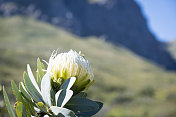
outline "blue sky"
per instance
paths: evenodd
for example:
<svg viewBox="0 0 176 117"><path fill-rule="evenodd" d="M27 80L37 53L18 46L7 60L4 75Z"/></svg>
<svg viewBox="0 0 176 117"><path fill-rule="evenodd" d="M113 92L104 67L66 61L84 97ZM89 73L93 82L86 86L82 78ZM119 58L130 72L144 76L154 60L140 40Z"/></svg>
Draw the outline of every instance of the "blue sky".
<svg viewBox="0 0 176 117"><path fill-rule="evenodd" d="M176 0L136 0L136 1L140 6L144 15L148 22L148 25L150 30L155 36L158 40L163 41L169 41L176 40Z"/></svg>

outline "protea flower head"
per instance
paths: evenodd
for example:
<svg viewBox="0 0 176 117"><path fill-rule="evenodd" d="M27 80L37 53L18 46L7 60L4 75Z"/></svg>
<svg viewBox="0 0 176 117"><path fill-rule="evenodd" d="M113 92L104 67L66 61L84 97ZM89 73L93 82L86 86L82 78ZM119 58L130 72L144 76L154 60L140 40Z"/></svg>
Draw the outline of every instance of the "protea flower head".
<svg viewBox="0 0 176 117"><path fill-rule="evenodd" d="M87 88L92 84L94 80L93 79L94 76L91 70L89 62L84 57L81 53L82 52L77 53L76 51L70 50L69 52L65 53L63 53L57 54L57 52L53 53L50 58L49 60L47 72L51 74L51 78L55 88L56 88L61 85L65 81L69 78L74 77L76 77L76 81L74 86L72 87L75 92L79 92Z"/></svg>

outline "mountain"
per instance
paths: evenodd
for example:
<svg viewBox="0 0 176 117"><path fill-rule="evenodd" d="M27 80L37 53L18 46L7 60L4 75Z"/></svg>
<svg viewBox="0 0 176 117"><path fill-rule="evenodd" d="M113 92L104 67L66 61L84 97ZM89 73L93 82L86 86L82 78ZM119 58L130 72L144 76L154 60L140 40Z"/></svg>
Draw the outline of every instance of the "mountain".
<svg viewBox="0 0 176 117"><path fill-rule="evenodd" d="M164 68L170 70L176 70L176 62L169 53L167 49L166 45L156 40L153 34L152 35L147 26L147 22L142 14L140 9L136 2L132 0L51 0L46 0L42 1L38 0L0 0L0 14L4 16L10 16L16 14L21 14L35 17L35 18L51 23L75 34L81 37L95 36L102 39L112 43L117 46L123 46L131 50L137 54L149 60L150 60Z"/></svg>
<svg viewBox="0 0 176 117"><path fill-rule="evenodd" d="M35 76L36 74L36 68L37 58L48 60L53 50L58 48L58 53L67 51L71 49L82 52L89 61L95 76L95 83L88 90L88 96L92 99L102 101L104 104L102 111L94 117L175 117L176 110L175 106L176 98L176 72L167 71L155 65L150 61L136 54L130 50L121 46L115 46L95 37L81 38L58 27L53 26L48 23L36 20L29 17L19 16L15 16L13 17L0 17L0 80L7 90L10 98L13 104L15 98L12 95L12 91L10 85L10 80L13 80L17 83L22 80L23 72L26 71L26 65L30 64ZM0 117L4 117L4 113L0 109Z"/></svg>
<svg viewBox="0 0 176 117"><path fill-rule="evenodd" d="M176 61L176 40L174 41L172 41L168 43L168 50L169 50L171 54L175 59Z"/></svg>

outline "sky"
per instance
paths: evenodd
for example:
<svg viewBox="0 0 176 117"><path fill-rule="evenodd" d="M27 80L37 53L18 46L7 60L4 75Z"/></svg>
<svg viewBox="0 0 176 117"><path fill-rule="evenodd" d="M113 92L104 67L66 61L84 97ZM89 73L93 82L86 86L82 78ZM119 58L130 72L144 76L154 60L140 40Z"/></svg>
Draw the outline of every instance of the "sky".
<svg viewBox="0 0 176 117"><path fill-rule="evenodd" d="M176 0L135 0L140 6L142 8L142 12L145 18L147 19L148 23L149 30L153 33L158 40L162 41L166 41L166 42L174 40L176 40Z"/></svg>

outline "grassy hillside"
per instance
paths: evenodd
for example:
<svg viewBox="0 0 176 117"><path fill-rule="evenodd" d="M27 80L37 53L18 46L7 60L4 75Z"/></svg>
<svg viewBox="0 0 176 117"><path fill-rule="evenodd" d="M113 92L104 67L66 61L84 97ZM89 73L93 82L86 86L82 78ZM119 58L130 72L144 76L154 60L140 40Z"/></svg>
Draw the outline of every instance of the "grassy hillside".
<svg viewBox="0 0 176 117"><path fill-rule="evenodd" d="M52 51L58 48L58 52L67 51L73 49L79 51L81 50L85 55L85 56L90 62L93 70L95 74L95 83L88 91L90 97L96 100L104 101L104 106L101 112L96 116L117 117L172 117L176 116L176 73L166 71L156 66L150 62L134 54L130 51L122 47L116 47L94 37L90 37L85 39L82 39L63 30L50 25L46 23L37 21L26 17L16 16L9 18L0 18L0 79L2 83L7 87L10 95L10 80L20 81L22 78L23 71L26 70L26 65L27 63L31 64L35 73L36 70L36 63L37 57L48 60Z"/></svg>

